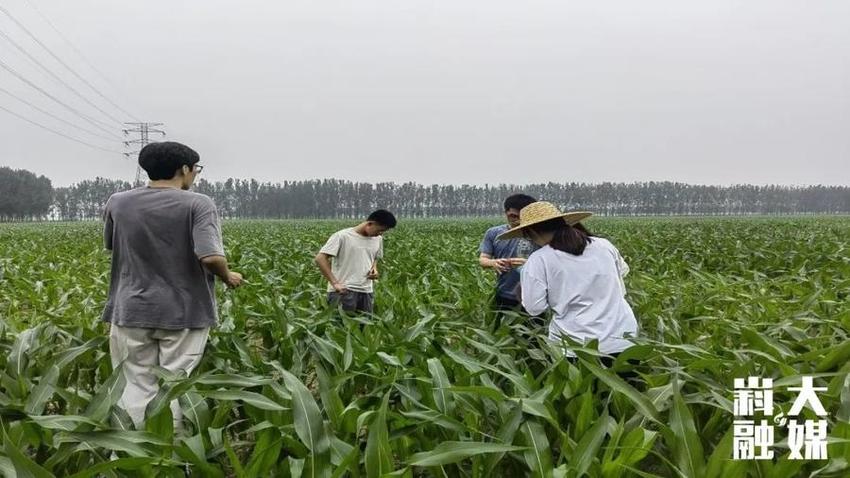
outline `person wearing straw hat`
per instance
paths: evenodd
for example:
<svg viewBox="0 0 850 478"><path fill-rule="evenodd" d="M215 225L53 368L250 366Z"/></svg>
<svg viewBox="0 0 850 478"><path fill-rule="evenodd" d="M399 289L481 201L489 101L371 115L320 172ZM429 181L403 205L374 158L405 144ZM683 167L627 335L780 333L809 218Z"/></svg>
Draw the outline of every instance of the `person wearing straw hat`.
<svg viewBox="0 0 850 478"><path fill-rule="evenodd" d="M592 235L580 222L593 214L586 212L562 212L552 203L541 201L530 204L521 210L519 224L499 236L499 240L524 236L542 247L530 255L521 272L521 299L523 307L531 314L537 315L552 309L553 315L549 327L549 339L558 341L565 336L579 343L586 343L597 338L599 351L614 357L634 344L628 338L637 335L638 326L634 313L625 298L626 288L623 280L629 269L616 247L606 239ZM603 363L610 366L614 359L604 358ZM568 349L567 356L575 356Z"/></svg>

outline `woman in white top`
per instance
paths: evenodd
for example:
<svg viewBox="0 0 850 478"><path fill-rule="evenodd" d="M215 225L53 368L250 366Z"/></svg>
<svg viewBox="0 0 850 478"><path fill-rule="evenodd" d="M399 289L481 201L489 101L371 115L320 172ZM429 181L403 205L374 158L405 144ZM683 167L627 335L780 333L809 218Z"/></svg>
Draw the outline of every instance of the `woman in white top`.
<svg viewBox="0 0 850 478"><path fill-rule="evenodd" d="M628 338L636 335L638 328L634 313L625 299L625 286L622 278L628 273L628 267L616 248L606 239L593 236L579 222L592 214L584 212L561 213L552 203L540 201L523 208L520 213L520 224L502 235L500 239L524 235L542 247L528 258L521 271L521 295L523 307L532 315L541 314L548 309L553 310L553 319L549 325L549 339L559 341L563 335L581 344L597 339L600 352L615 356L634 344ZM567 351L567 356L574 356L573 352Z"/></svg>

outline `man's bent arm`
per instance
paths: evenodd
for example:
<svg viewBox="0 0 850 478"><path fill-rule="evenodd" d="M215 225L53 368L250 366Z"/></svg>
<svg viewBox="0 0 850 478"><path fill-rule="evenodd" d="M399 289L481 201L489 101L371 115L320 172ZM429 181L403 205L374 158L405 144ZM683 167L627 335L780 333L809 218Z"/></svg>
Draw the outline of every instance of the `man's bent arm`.
<svg viewBox="0 0 850 478"><path fill-rule="evenodd" d="M332 272L332 267L328 255L320 252L315 257L314 261L319 268L322 274L329 283L334 284L338 283Z"/></svg>
<svg viewBox="0 0 850 478"><path fill-rule="evenodd" d="M227 260L224 256L218 255L210 255L200 259L205 268L220 278L223 282L228 283L230 279L230 271Z"/></svg>
<svg viewBox="0 0 850 478"><path fill-rule="evenodd" d="M501 271L509 269L509 267L500 264L500 259L495 259L490 255L486 253L481 253L479 257L479 265L483 268L490 268L498 270L496 271ZM503 259L502 261L507 261Z"/></svg>

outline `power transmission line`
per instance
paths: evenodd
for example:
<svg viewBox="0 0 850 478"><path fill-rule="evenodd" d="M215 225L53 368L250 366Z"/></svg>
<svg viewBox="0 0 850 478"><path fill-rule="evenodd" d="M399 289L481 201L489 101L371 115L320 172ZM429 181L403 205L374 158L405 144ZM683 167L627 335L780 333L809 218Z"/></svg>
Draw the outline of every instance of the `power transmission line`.
<svg viewBox="0 0 850 478"><path fill-rule="evenodd" d="M33 3L29 0L24 0L39 16L77 55L82 61L106 83L114 88L115 88L109 78L93 65L82 52L67 36L63 34L47 16ZM110 102L113 106L129 117L136 121L140 121L139 119L118 105Z"/></svg>
<svg viewBox="0 0 850 478"><path fill-rule="evenodd" d="M95 145L71 136L38 123L0 105L0 109L22 120L52 133L63 137L70 140L87 146L99 150L111 153L122 154L122 152L108 149Z"/></svg>
<svg viewBox="0 0 850 478"><path fill-rule="evenodd" d="M139 139L130 140L124 142L125 146L129 146L131 144L140 144L140 149L136 151L124 153L125 157L130 157L131 155L139 153L146 145L150 143L149 137L150 133L155 133L160 134L164 137L166 134L164 130L155 128L164 124L162 123L136 122L124 123L133 128L127 128L123 129L125 136L131 132L139 133ZM137 164L135 179L135 184L140 183L141 173L141 167Z"/></svg>
<svg viewBox="0 0 850 478"><path fill-rule="evenodd" d="M0 31L0 36L11 44L20 52L28 58L35 64L56 81L60 83L89 105L113 121L120 123L122 123L122 121L116 118L109 113L98 106L73 87L59 77L37 59L1 30Z"/></svg>
<svg viewBox="0 0 850 478"><path fill-rule="evenodd" d="M121 138L116 134L105 128L102 123L88 116L69 105L63 102L26 78L1 60L0 61L0 66L28 85L75 114L79 116L100 130L109 134L120 140Z"/></svg>
<svg viewBox="0 0 850 478"><path fill-rule="evenodd" d="M0 87L0 92L2 92L16 100L32 108L41 113L57 120L86 133L108 141L114 141L114 139L78 125L72 122L51 113L28 101L21 98L4 88Z"/></svg>
<svg viewBox="0 0 850 478"><path fill-rule="evenodd" d="M9 18L34 41L38 44L54 58L58 62L82 82L95 92L100 97L117 108L116 104L102 93L100 91L60 58L46 45L40 40L24 25L13 16L7 9L0 5L0 11Z"/></svg>

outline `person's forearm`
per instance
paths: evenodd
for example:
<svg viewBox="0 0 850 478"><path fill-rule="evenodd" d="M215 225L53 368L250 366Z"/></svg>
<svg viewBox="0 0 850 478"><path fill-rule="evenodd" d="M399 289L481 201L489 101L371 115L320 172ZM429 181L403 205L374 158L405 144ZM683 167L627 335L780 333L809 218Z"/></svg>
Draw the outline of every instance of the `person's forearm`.
<svg viewBox="0 0 850 478"><path fill-rule="evenodd" d="M201 259L201 261L205 268L218 277L223 281L227 282L230 271L227 259L223 256L208 256Z"/></svg>
<svg viewBox="0 0 850 478"><path fill-rule="evenodd" d="M489 258L483 257L479 259L479 263L482 268L495 268L497 264L497 263L493 258Z"/></svg>
<svg viewBox="0 0 850 478"><path fill-rule="evenodd" d="M319 268L322 274L328 282L336 285L337 281L332 272L332 268L330 262L326 257L322 256L315 257L315 262Z"/></svg>

